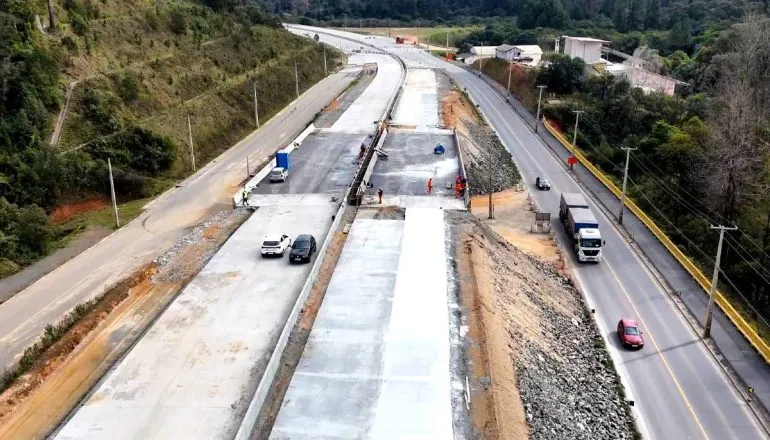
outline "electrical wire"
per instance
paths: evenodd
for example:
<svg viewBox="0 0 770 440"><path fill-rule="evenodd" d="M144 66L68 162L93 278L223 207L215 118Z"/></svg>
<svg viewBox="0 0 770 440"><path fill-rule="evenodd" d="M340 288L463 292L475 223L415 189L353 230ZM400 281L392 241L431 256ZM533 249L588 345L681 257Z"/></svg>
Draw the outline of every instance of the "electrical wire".
<svg viewBox="0 0 770 440"><path fill-rule="evenodd" d="M643 160L648 163L651 167L656 169L660 174L664 174L656 164L646 156L631 156L631 160L640 168L642 168L643 173L653 179L663 191L679 203L683 205L688 209L697 213L711 223L718 224L727 224L732 223L710 208L695 197L695 201L708 212L705 213L686 200L679 194L671 190L665 182L648 168L642 161ZM743 231L739 230L740 234L762 254L770 258L770 256L753 238ZM589 118L588 126L596 131L606 137L612 137L619 139L614 136L609 136L600 129L592 125ZM750 252L738 241L738 244L749 256L753 258ZM589 141L588 143L601 154ZM715 217L719 221L714 221ZM756 257L753 262L757 262Z"/></svg>

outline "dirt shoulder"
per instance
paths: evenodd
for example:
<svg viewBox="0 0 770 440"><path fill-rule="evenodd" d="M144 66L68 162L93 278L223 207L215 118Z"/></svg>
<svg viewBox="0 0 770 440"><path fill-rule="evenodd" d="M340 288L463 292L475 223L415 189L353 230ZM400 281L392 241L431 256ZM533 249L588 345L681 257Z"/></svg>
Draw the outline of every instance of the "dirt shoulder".
<svg viewBox="0 0 770 440"><path fill-rule="evenodd" d="M165 254L111 289L55 343L38 357L30 369L0 395L0 439L42 438L52 431L88 393L92 386L123 356L182 289L203 267L225 241L248 218L249 212L226 210L211 217L191 230Z"/></svg>
<svg viewBox="0 0 770 440"><path fill-rule="evenodd" d="M581 295L551 262L544 262L513 245L484 222L467 213L450 213L450 222L457 245L456 251L462 307L468 318L471 408L477 437L488 439L613 439L634 437L634 424L624 400L620 383L599 333L585 307ZM519 232L510 234L514 239Z"/></svg>

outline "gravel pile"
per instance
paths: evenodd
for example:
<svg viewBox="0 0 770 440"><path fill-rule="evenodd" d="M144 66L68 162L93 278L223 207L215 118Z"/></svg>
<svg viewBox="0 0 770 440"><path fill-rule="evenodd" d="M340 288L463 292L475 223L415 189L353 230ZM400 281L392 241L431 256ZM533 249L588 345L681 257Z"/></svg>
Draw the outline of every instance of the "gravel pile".
<svg viewBox="0 0 770 440"><path fill-rule="evenodd" d="M513 161L511 154L507 151L491 128L479 125L463 120L463 124L468 133L466 140L466 167L471 195L487 194L491 191L496 192L505 190L514 186L520 181L520 175Z"/></svg>
<svg viewBox="0 0 770 440"><path fill-rule="evenodd" d="M606 349L604 342L591 316L584 310L581 318L569 317L555 310L536 295L530 295L530 299L537 305L541 314L541 321L549 324L548 333L552 339L549 352L529 341L523 341L518 359L513 359L516 365L518 386L530 428L530 438L534 440L559 439L634 439L631 416L623 396L623 390ZM565 278L554 272L551 267L534 258L522 255L547 278L546 284L555 284L566 294L573 294L578 304L582 304L582 296ZM532 280L536 286L543 281Z"/></svg>
<svg viewBox="0 0 770 440"><path fill-rule="evenodd" d="M242 223L251 213L247 210L238 210L228 209L219 212L207 218L204 222L192 228L168 250L154 260L158 270L151 280L155 282L173 283L183 281L192 273L197 272L216 252L222 244L215 233L207 236L206 231L213 226L220 225L224 228L233 222Z"/></svg>

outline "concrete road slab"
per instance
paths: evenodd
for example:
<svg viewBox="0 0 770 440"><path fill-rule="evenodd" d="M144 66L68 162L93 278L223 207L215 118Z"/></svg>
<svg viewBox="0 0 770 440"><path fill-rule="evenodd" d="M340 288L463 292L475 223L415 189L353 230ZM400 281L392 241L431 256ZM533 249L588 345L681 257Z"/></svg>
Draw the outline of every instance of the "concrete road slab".
<svg viewBox="0 0 770 440"><path fill-rule="evenodd" d="M378 69L376 77L361 95L339 119L332 125L331 129L358 130L373 130L376 122L381 119L391 98L400 86L401 74L401 66L395 59L388 55L373 54L355 55L356 62L371 63L377 63Z"/></svg>
<svg viewBox="0 0 770 440"><path fill-rule="evenodd" d="M173 438L196 439L232 438L256 388L277 338L312 265L290 265L287 258L262 259L258 250L265 233L277 232L295 236L301 233L311 233L322 243L329 228L335 205L316 203L296 205L286 203L260 207L226 243L202 271L185 289L137 344L104 380L56 435L55 439L166 439Z"/></svg>
<svg viewBox="0 0 770 440"><path fill-rule="evenodd" d="M362 201L362 205L369 206L378 206L382 207L391 206L397 206L403 208L436 208L462 210L466 209L463 198L448 197L422 196L383 196L383 202L379 205L377 195L370 189L364 197Z"/></svg>
<svg viewBox="0 0 770 440"><path fill-rule="evenodd" d="M313 193L342 194L352 182L357 166L357 160L361 143L366 139L367 133L328 132L321 130L310 135L302 142L301 147L291 152L289 176L286 182L278 183L270 183L267 177L254 189L254 194L309 194Z"/></svg>
<svg viewBox="0 0 770 440"><path fill-rule="evenodd" d="M414 125L418 128L433 127L439 127L438 94L437 78L434 71L430 69L409 69L406 75L402 93L394 116L393 125Z"/></svg>
<svg viewBox="0 0 770 440"><path fill-rule="evenodd" d="M457 153L457 147L451 134L446 134L418 132L407 130L394 130L389 131L382 148L389 156L387 160L377 160L371 180L373 187L368 193L376 192L377 188L382 188L385 196L396 195L427 195L427 183L429 178L433 178L433 190L431 196L447 196L454 197L454 188L455 178L460 174ZM444 154L437 155L433 153L433 148L439 142L447 148ZM447 189L447 183L451 185L451 189Z"/></svg>
<svg viewBox="0 0 770 440"><path fill-rule="evenodd" d="M293 377L271 434L271 439L350 438L453 438L449 359L449 324L447 296L445 236L443 210L436 208L411 208L406 210L406 220L357 219L353 224L302 357Z"/></svg>

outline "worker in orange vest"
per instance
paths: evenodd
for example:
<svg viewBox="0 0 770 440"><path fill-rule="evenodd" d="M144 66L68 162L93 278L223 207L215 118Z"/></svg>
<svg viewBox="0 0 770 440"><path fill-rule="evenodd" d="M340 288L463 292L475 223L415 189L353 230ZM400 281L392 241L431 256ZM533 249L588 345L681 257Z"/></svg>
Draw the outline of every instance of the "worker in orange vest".
<svg viewBox="0 0 770 440"><path fill-rule="evenodd" d="M432 179L433 178L429 178L427 185L429 194L432 193L433 184Z"/></svg>

